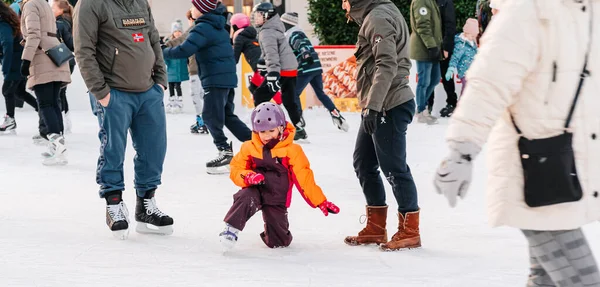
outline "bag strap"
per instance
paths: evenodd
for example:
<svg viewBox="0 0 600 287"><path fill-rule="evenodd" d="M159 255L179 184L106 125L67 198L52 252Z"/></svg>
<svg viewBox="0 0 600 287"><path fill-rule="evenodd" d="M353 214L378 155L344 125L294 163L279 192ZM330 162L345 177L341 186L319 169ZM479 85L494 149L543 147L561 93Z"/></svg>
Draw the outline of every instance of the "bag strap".
<svg viewBox="0 0 600 287"><path fill-rule="evenodd" d="M565 122L564 129L564 133L567 133L575 110L576 105L580 95L586 78L590 75L590 71L588 69L588 62L593 40L593 21L594 17L593 10L593 5L589 5L590 12L589 31L589 36L587 48L584 59L584 65L581 72L580 76L580 80L577 88L567 117ZM509 112L513 126L514 126L518 134L522 134L522 132L517 126L512 113Z"/></svg>

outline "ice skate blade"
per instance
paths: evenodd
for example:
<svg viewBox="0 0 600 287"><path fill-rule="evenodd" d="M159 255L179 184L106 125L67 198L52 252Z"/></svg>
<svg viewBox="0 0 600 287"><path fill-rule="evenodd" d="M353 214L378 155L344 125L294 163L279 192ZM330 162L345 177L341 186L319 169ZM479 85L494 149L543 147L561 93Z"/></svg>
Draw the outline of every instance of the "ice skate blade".
<svg viewBox="0 0 600 287"><path fill-rule="evenodd" d="M42 163L45 166L63 166L68 164L68 160L64 157L50 157L43 160Z"/></svg>
<svg viewBox="0 0 600 287"><path fill-rule="evenodd" d="M124 230L120 230L112 231L113 236L118 239L122 240L126 240L128 237L129 233L129 229L122 229Z"/></svg>
<svg viewBox="0 0 600 287"><path fill-rule="evenodd" d="M228 164L227 166L217 167L207 167L207 173L213 175L229 174L230 172L230 167Z"/></svg>
<svg viewBox="0 0 600 287"><path fill-rule="evenodd" d="M227 240L227 239L222 237L221 236L220 241L222 245L222 249L223 253L226 253L233 249L235 245L236 241Z"/></svg>
<svg viewBox="0 0 600 287"><path fill-rule="evenodd" d="M4 131L0 132L0 135L3 136L13 136L17 134L16 131L17 130L10 130L8 131Z"/></svg>
<svg viewBox="0 0 600 287"><path fill-rule="evenodd" d="M137 222L136 231L137 232L143 234L152 234L165 235L169 235L173 234L173 227L172 225L162 226L157 226L150 224L141 222Z"/></svg>

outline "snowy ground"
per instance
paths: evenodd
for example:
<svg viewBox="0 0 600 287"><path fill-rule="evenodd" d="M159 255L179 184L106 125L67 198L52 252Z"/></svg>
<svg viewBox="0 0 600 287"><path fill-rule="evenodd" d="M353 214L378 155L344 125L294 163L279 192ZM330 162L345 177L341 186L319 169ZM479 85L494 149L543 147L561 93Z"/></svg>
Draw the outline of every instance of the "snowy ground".
<svg viewBox="0 0 600 287"><path fill-rule="evenodd" d="M40 154L45 148L32 145L31 138L36 131L37 116L31 109L17 110L18 136L0 136L0 246L0 286L336 286L524 286L528 272L528 258L525 240L518 230L507 228L490 229L487 225L484 205L485 159L481 156L476 162L475 180L465 201L461 201L456 209L450 209L442 196L435 194L432 185L433 172L446 152L443 139L447 121L437 126L410 125L408 135L408 160L418 187L422 211L421 226L423 249L384 254L375 247L350 247L343 243L344 236L356 234L362 227L358 220L364 212L364 199L352 167L352 155L359 118L358 114L345 114L351 125L351 132L345 133L335 130L326 112L322 109L306 111L307 129L311 143L303 146L310 160L318 182L330 200L341 206L341 214L325 217L316 209L311 209L296 192L288 215L294 240L290 248L273 250L265 247L258 235L262 229L262 219L259 213L249 222L234 250L224 256L217 237L223 226L222 220L237 189L226 176L211 176L205 173L205 162L217 155L210 136L192 136L188 130L194 119L190 98L185 96L187 115L168 115L168 149L162 185L157 195L158 206L175 219L175 233L168 237L141 235L132 232L128 241L115 240L105 225L105 203L98 196L95 181L95 163L98 155L97 122L89 110L89 102L79 74L75 72L69 94L74 133L66 137L70 152L68 165L64 167L43 167ZM134 207L132 148L129 144L125 163L127 191L124 196L131 212ZM600 230L596 224L585 229L595 253L600 254ZM393 235L397 221L392 193L388 189L389 209L388 234ZM247 120L249 111L238 108L238 112ZM443 99L436 100L436 105L443 105ZM239 143L234 140L234 149L239 149ZM4 111L2 100L0 110Z"/></svg>
<svg viewBox="0 0 600 287"><path fill-rule="evenodd" d="M237 190L226 176L210 176L205 173L204 163L216 154L209 136L190 135L187 129L194 117L190 115L168 115L169 145L162 185L157 196L159 206L175 218L175 233L169 237L141 235L132 232L128 241L120 241L113 238L104 223L104 202L98 198L94 175L98 146L96 120L89 111L73 111L74 133L67 138L70 149L69 165L64 167L45 167L40 164L42 148L31 145L37 117L33 111L18 111L19 135L0 137L0 201L0 286L488 286L523 286L527 275L528 260L524 238L517 230L506 228L492 229L487 226L484 205L484 159L477 160L474 184L468 198L455 209L450 209L442 197L435 194L431 183L433 171L444 154L443 137L446 124L431 127L418 124L410 125L408 139L409 161L418 187L422 212L421 226L423 249L384 254L375 247L348 247L343 242L343 238L360 230L359 216L364 213L364 199L352 169L352 151L359 118L357 114L346 114L353 128L348 134L335 130L324 110L308 111L306 117L311 143L303 146L312 164L317 180L328 197L342 208L339 215L325 217L316 209L309 208L296 192L289 215L294 240L290 248L273 250L264 246L258 235L262 228L261 215L255 216L241 235L238 245L228 254L222 254L217 235L222 230L222 219L232 201L232 194ZM133 150L130 145L125 163L127 188L126 201L132 210L135 202L132 187ZM598 227L594 225L587 233L597 255L600 251ZM394 209L390 207L388 229L391 236L396 223Z"/></svg>

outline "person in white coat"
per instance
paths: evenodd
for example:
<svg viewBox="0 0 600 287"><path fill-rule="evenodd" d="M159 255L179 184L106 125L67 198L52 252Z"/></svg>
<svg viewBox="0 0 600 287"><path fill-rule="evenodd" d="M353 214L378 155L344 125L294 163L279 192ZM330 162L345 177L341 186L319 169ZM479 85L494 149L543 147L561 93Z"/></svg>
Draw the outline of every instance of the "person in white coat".
<svg viewBox="0 0 600 287"><path fill-rule="evenodd" d="M464 198L471 180L472 163L487 141L487 209L489 222L494 227L505 225L520 229L528 240L531 266L528 286L600 286L600 275L593 255L581 228L585 224L600 220L600 116L597 110L600 102L600 0L510 0L502 3L502 12L496 15L482 38L479 52L467 74L468 86L452 117L447 133L447 142L451 150L438 169L434 181L437 192L445 195L453 208L457 202L457 197ZM549 148L545 153L541 148Z"/></svg>

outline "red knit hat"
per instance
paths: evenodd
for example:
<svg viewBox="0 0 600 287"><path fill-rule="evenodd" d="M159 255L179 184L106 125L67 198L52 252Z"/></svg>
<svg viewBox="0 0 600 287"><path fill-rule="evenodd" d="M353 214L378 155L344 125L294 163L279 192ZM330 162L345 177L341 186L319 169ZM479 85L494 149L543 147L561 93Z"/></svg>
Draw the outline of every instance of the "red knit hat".
<svg viewBox="0 0 600 287"><path fill-rule="evenodd" d="M219 0L192 0L192 3L196 9L197 8L201 13L205 14L210 12L216 9L218 1Z"/></svg>

